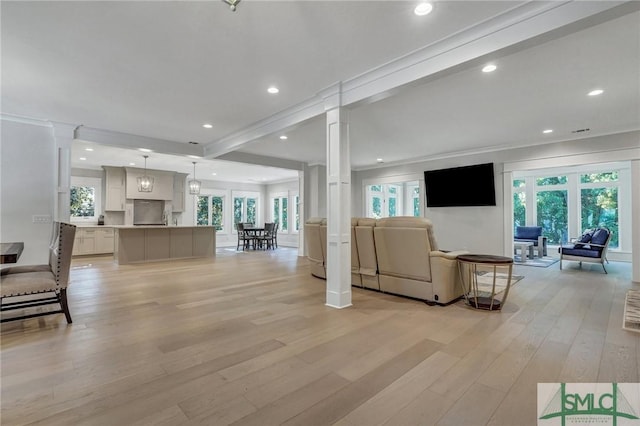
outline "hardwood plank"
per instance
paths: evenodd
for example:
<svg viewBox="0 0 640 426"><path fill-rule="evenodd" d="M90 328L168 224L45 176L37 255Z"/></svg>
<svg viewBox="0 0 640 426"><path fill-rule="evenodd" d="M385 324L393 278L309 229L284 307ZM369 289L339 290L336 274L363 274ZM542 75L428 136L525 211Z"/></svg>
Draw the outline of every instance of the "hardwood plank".
<svg viewBox="0 0 640 426"><path fill-rule="evenodd" d="M498 425L527 425L535 423L537 382L640 381L640 335L621 329L625 292L640 285L631 282L629 264L611 262L608 276L596 270L516 267L516 273L525 276L512 290L502 312L474 311L459 301L444 308L369 290L353 289L353 307L339 311L325 306L325 281L309 276L308 263L291 248L266 252L221 251L214 259L192 259L141 265L117 265L107 256L73 259L69 297L74 323L68 326L62 314L1 324L0 355L2 425L138 424L258 424L425 425L464 422L479 410L472 423Z"/></svg>

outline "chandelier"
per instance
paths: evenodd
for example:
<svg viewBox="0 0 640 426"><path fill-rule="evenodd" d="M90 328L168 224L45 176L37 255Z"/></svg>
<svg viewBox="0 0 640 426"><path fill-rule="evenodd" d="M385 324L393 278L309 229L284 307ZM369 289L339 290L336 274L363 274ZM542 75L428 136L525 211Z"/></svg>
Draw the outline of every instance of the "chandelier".
<svg viewBox="0 0 640 426"><path fill-rule="evenodd" d="M148 155L144 155L145 163L144 168L144 172L143 176L137 178L138 190L140 192L152 192L153 189L154 179L153 177L147 175L146 162Z"/></svg>
<svg viewBox="0 0 640 426"><path fill-rule="evenodd" d="M196 195L200 193L201 183L200 181L196 180L196 176L195 169L196 162L192 162L194 170L193 175L193 179L188 182L189 189L189 193L193 195Z"/></svg>
<svg viewBox="0 0 640 426"><path fill-rule="evenodd" d="M222 1L230 6L231 11L234 11L235 13L237 5L239 4L241 0L222 0Z"/></svg>

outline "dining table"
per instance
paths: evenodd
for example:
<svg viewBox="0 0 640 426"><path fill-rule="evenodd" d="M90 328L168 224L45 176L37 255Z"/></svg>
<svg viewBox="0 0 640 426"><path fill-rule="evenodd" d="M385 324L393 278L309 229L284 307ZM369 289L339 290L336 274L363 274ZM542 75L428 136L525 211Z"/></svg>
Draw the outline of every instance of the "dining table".
<svg viewBox="0 0 640 426"><path fill-rule="evenodd" d="M17 263L18 260L23 251L24 247L24 242L8 242L6 243L0 243L0 264L6 264Z"/></svg>

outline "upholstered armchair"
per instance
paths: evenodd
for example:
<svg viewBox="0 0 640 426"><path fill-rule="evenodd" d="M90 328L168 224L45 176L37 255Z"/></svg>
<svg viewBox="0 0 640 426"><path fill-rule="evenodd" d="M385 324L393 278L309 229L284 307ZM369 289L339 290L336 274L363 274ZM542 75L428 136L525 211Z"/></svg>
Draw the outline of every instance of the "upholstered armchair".
<svg viewBox="0 0 640 426"><path fill-rule="evenodd" d="M612 232L606 228L602 227L585 231L581 237L572 239L571 244L563 246L559 248L560 258L560 269L562 269L562 264L563 260L576 261L580 262L581 267L582 262L599 263L601 264L605 273L607 272L603 262L607 261L606 257L608 246L612 236Z"/></svg>
<svg viewBox="0 0 640 426"><path fill-rule="evenodd" d="M534 247L538 250L538 257L547 256L547 237L542 236L542 226L517 226L515 230L514 237L514 241L527 242L532 242Z"/></svg>
<svg viewBox="0 0 640 426"><path fill-rule="evenodd" d="M2 318L2 322L24 319L58 313L64 313L68 324L72 323L71 317L67 300L67 289L69 282L69 272L76 228L74 225L56 222L49 254L49 263L41 265L29 265L6 268L0 271L0 308L2 312L13 310L23 310L51 304L58 304L60 309L29 313L16 317Z"/></svg>

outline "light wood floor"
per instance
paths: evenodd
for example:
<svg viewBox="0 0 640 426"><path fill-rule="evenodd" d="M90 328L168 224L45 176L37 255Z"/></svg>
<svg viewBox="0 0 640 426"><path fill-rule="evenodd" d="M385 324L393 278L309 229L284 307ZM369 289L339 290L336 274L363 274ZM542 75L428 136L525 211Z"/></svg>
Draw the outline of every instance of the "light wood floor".
<svg viewBox="0 0 640 426"><path fill-rule="evenodd" d="M222 249L214 260L193 260L143 265L116 266L108 257L74 259L69 294L74 324L68 327L62 314L1 325L2 425L84 425L344 425L536 425L537 382L640 382L640 335L621 329L625 292L640 285L630 282L630 264L612 263L607 276L595 265L577 269L577 263L565 263L565 269L518 266L515 273L526 277L515 285L502 312L474 311L461 302L445 307L431 307L417 301L354 288L353 307L341 310L325 307L325 282L310 276L306 259L297 257L295 250L281 248L275 251L238 253Z"/></svg>

